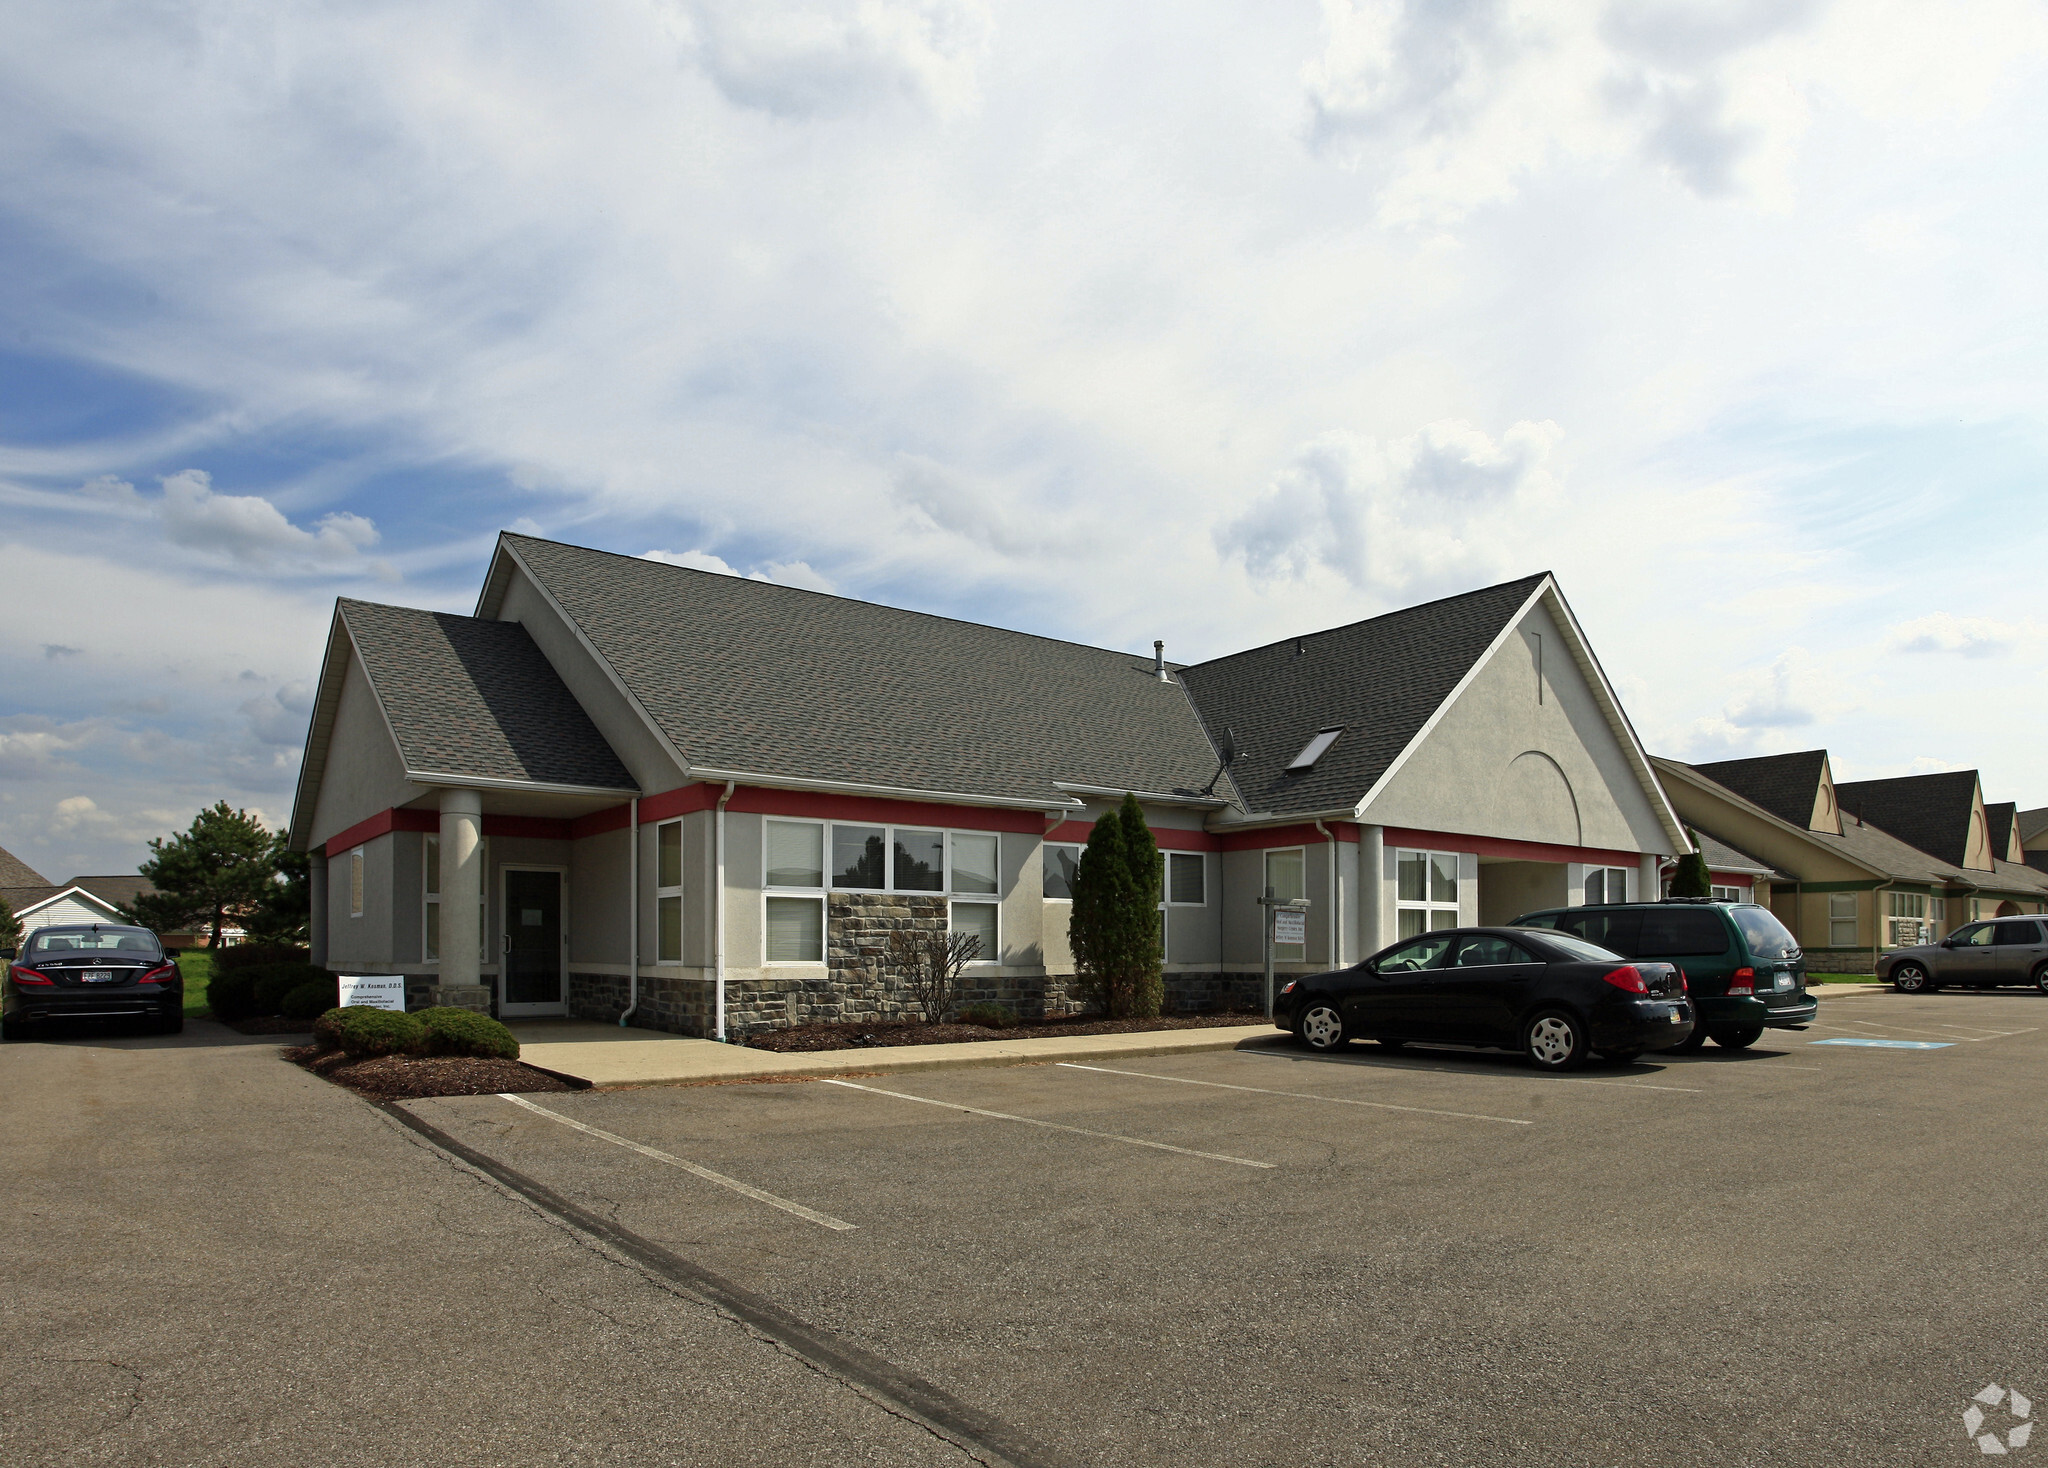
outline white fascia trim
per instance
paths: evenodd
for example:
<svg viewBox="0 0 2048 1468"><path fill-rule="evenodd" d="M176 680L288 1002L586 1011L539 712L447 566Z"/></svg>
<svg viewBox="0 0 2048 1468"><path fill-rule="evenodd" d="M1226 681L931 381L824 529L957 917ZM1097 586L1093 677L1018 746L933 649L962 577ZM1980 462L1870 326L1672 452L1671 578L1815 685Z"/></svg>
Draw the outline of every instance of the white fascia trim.
<svg viewBox="0 0 2048 1468"><path fill-rule="evenodd" d="M641 793L633 788L597 787L497 777L476 776L449 772L417 771L407 768L406 778L416 783L438 787L468 788L624 799L629 799Z"/></svg>
<svg viewBox="0 0 2048 1468"><path fill-rule="evenodd" d="M316 690L316 705L309 723L308 737L295 791L289 835L293 850L307 850L311 844L301 845L298 838L311 819L331 744L333 726L338 710L341 683L345 676L345 666L335 668L336 653L345 645L352 656L354 651L337 599Z"/></svg>
<svg viewBox="0 0 2048 1468"><path fill-rule="evenodd" d="M1035 810L1049 812L1057 808L1069 810L1086 809L1079 800L1065 802L953 792L924 790L871 784L793 777L690 766L686 769L689 782L729 781L744 785L825 793L841 793L924 802Z"/></svg>
<svg viewBox="0 0 2048 1468"><path fill-rule="evenodd" d="M94 905L118 917L116 906L81 886L74 885L23 908L14 915L18 918L25 917L47 906L77 894Z"/></svg>
<svg viewBox="0 0 2048 1468"><path fill-rule="evenodd" d="M1663 775L1692 785L1706 795L1729 802L1744 813L1768 822L1786 833L1804 840L1837 859L1882 879L1901 880L1922 880L1913 878L1901 878L1850 855L1821 846L1816 837L1820 834L1782 819L1734 792L1676 761L1656 757L1652 762ZM1790 877L1795 883L1805 879Z"/></svg>
<svg viewBox="0 0 2048 1468"><path fill-rule="evenodd" d="M689 770L689 762L624 681L610 662L595 646L577 620L569 614L552 592L503 538L502 533L497 552L509 559L527 579L546 603L569 629L628 705L637 713L646 729L671 756L680 770ZM502 607L502 596L496 603Z"/></svg>
<svg viewBox="0 0 2048 1468"><path fill-rule="evenodd" d="M1052 781L1054 789L1070 794L1120 797L1128 792L1143 802L1187 807L1222 809L1233 803L1223 797L1162 793L1060 781Z"/></svg>
<svg viewBox="0 0 2048 1468"><path fill-rule="evenodd" d="M1219 833L1336 820L1359 823L1358 806L1344 806L1334 808L1296 813L1256 813L1237 820L1225 820L1210 828L1211 832Z"/></svg>
<svg viewBox="0 0 2048 1468"><path fill-rule="evenodd" d="M1552 577L1546 575L1538 593L1547 596L1551 609L1560 618L1573 645L1572 652L1582 671L1590 674L1603 699L1607 719L1635 763L1644 788L1651 793L1679 852L1689 852L1692 846L1683 825L1660 784L1649 757L1621 703L1575 617Z"/></svg>

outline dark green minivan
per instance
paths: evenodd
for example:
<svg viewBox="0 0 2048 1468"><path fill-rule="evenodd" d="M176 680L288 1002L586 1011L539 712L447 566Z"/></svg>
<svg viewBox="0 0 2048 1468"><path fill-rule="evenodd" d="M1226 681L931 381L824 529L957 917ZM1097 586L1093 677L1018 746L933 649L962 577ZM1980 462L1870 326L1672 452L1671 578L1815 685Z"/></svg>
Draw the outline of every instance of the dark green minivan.
<svg viewBox="0 0 2048 1468"><path fill-rule="evenodd" d="M1757 904L1668 898L1658 903L1600 905L1536 911L1515 919L1515 925L1563 930L1627 958L1668 960L1680 967L1699 1018L1690 1038L1675 1048L1680 1053L1697 1049L1710 1037L1728 1049L1752 1045L1767 1028L1805 1029L1816 1017L1817 1001L1806 991L1804 957L1795 938L1769 910Z"/></svg>

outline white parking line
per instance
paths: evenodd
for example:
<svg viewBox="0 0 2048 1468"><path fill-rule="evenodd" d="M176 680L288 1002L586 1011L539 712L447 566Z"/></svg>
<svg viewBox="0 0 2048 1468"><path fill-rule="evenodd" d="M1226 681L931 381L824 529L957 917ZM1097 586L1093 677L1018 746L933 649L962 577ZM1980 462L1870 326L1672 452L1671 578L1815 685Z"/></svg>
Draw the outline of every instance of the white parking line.
<svg viewBox="0 0 2048 1468"><path fill-rule="evenodd" d="M857 1226L810 1209L688 1161L565 1116L510 1093L499 1093L499 1098L574 1129L684 1170L696 1176L793 1215L835 1231L853 1231Z"/></svg>
<svg viewBox="0 0 2048 1468"><path fill-rule="evenodd" d="M1228 1053L1244 1058L1331 1063L1369 1070L1393 1072L1429 1072L1487 1079L1522 1080L1538 1079L1546 1083L1570 1083L1614 1089L1649 1090L1702 1094L1699 1088L1661 1085L1624 1080L1608 1081L1543 1074L1538 1076L1526 1071L1514 1073L1383 1061L1376 1062L1364 1058L1348 1059L1340 1056L1299 1054L1291 1055L1248 1050Z"/></svg>
<svg viewBox="0 0 2048 1468"><path fill-rule="evenodd" d="M1085 1129L1057 1123L861 1085L844 1080L820 1078L823 1083L991 1118L1006 1120L1099 1139L1112 1140L1182 1155L1263 1169L1274 1169L1278 1164L1194 1150L1154 1141Z"/></svg>
<svg viewBox="0 0 2048 1468"><path fill-rule="evenodd" d="M1892 1031L1933 1036L1947 1040L1975 1043L2031 1032L2037 1027L2011 1032L1986 1030L1982 1027L1964 1027L1944 1025L1939 1028L1857 1021L1838 1026L1816 1021L1818 1027L1841 1029L1851 1034L1866 1030ZM1979 1035L1944 1034L1942 1030L1969 1028L1982 1030Z"/></svg>
<svg viewBox="0 0 2048 1468"><path fill-rule="evenodd" d="M1060 1067L1114 1075L1148 1079L1274 1096L1350 1105L1433 1116L1528 1126L1536 1123L1529 1120L1360 1100L1244 1086L1185 1078L1127 1071L1069 1062L1058 1062Z"/></svg>

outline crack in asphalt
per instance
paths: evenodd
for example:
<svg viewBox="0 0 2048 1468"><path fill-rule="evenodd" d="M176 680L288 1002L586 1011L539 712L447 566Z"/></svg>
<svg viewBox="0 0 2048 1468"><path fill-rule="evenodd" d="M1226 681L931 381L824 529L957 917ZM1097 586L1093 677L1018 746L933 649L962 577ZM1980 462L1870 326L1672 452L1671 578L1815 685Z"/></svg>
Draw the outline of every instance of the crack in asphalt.
<svg viewBox="0 0 2048 1468"><path fill-rule="evenodd" d="M131 1421L144 1404L143 1393L146 1379L142 1372L123 1363L106 1358L89 1357L81 1358L41 1355L0 1355L0 1362L13 1361L47 1364L91 1364L105 1367L133 1378L133 1385L129 1388L131 1400L121 1419L124 1423ZM96 1436L106 1431L113 1424L104 1424L91 1435Z"/></svg>

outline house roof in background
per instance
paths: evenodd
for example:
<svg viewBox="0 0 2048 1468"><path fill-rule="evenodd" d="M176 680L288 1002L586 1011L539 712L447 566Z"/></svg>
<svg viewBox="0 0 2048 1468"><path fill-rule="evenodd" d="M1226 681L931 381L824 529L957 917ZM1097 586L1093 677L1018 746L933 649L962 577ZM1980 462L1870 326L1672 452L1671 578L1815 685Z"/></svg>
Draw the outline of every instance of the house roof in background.
<svg viewBox="0 0 2048 1468"><path fill-rule="evenodd" d="M1548 578L1539 574L1182 668L1181 676L1213 739L1234 732L1239 752L1230 773L1247 809L1256 814L1294 814L1352 807L1366 796ZM1287 767L1319 731L1339 726L1345 730L1309 772L1290 774Z"/></svg>
<svg viewBox="0 0 2048 1468"><path fill-rule="evenodd" d="M1767 864L1747 854L1703 829L1692 828L1711 871L1742 873L1756 876L1773 877L1780 875Z"/></svg>
<svg viewBox="0 0 2048 1468"><path fill-rule="evenodd" d="M2048 898L2048 872L2029 863L2016 863L1995 856L1989 885L2002 890L2030 891ZM1984 874L1980 872L1971 874L1981 885L1986 881Z"/></svg>
<svg viewBox="0 0 2048 1468"><path fill-rule="evenodd" d="M1812 821L1822 776L1827 766L1827 750L1819 749L1778 755L1714 762L1689 767L1768 812L1805 830Z"/></svg>
<svg viewBox="0 0 2048 1468"><path fill-rule="evenodd" d="M153 894L157 890L148 879L138 874L98 875L74 876L65 886L81 888L95 896L118 907L126 905L140 896Z"/></svg>
<svg viewBox="0 0 2048 1468"><path fill-rule="evenodd" d="M62 897L76 897L108 910L111 915L118 917L118 902L75 882L64 884L53 884L41 890L41 894L21 907L15 909L18 915L28 912Z"/></svg>
<svg viewBox="0 0 2048 1468"><path fill-rule="evenodd" d="M1868 823L1843 822L1843 834L1808 829L1812 805L1796 818L1771 810L1742 792L1712 778L1713 765L1694 766L1661 757L1655 763L1668 773L1677 771L1719 787L1720 797L1739 809L1743 808L1777 820L1795 835L1881 877L1919 884L1945 884L1970 880L1956 868ZM1745 765L1754 761L1722 762ZM1783 874L1797 881L1796 873Z"/></svg>
<svg viewBox="0 0 2048 1468"><path fill-rule="evenodd" d="M1999 857L2004 857L2013 838L2017 815L2017 802L1987 803L1985 807L1988 831L1992 852Z"/></svg>
<svg viewBox="0 0 2048 1468"><path fill-rule="evenodd" d="M1062 804L1071 802L1055 783L1159 793L1200 790L1215 771L1217 757L1179 684L1158 680L1147 657L508 533L499 541L569 617L692 769ZM479 616L493 616L504 579L494 574L479 605Z"/></svg>
<svg viewBox="0 0 2048 1468"><path fill-rule="evenodd" d="M26 909L66 890L64 886L47 883L39 883L27 885L0 887L0 900L5 902L9 911L17 915Z"/></svg>
<svg viewBox="0 0 2048 1468"><path fill-rule="evenodd" d="M1836 784L1836 794L1848 828L1851 814L1873 823L1944 862L1962 867L1966 859L1971 817L1979 786L1977 771L1966 770Z"/></svg>
<svg viewBox="0 0 2048 1468"><path fill-rule="evenodd" d="M635 785L622 763L521 625L344 599L336 606L388 721L408 772L628 791Z"/></svg>
<svg viewBox="0 0 2048 1468"><path fill-rule="evenodd" d="M36 872L25 863L4 849L0 849L0 891L52 885L48 879Z"/></svg>
<svg viewBox="0 0 2048 1468"><path fill-rule="evenodd" d="M2022 844L2031 841L2048 832L2048 806L2017 812L2016 817Z"/></svg>

